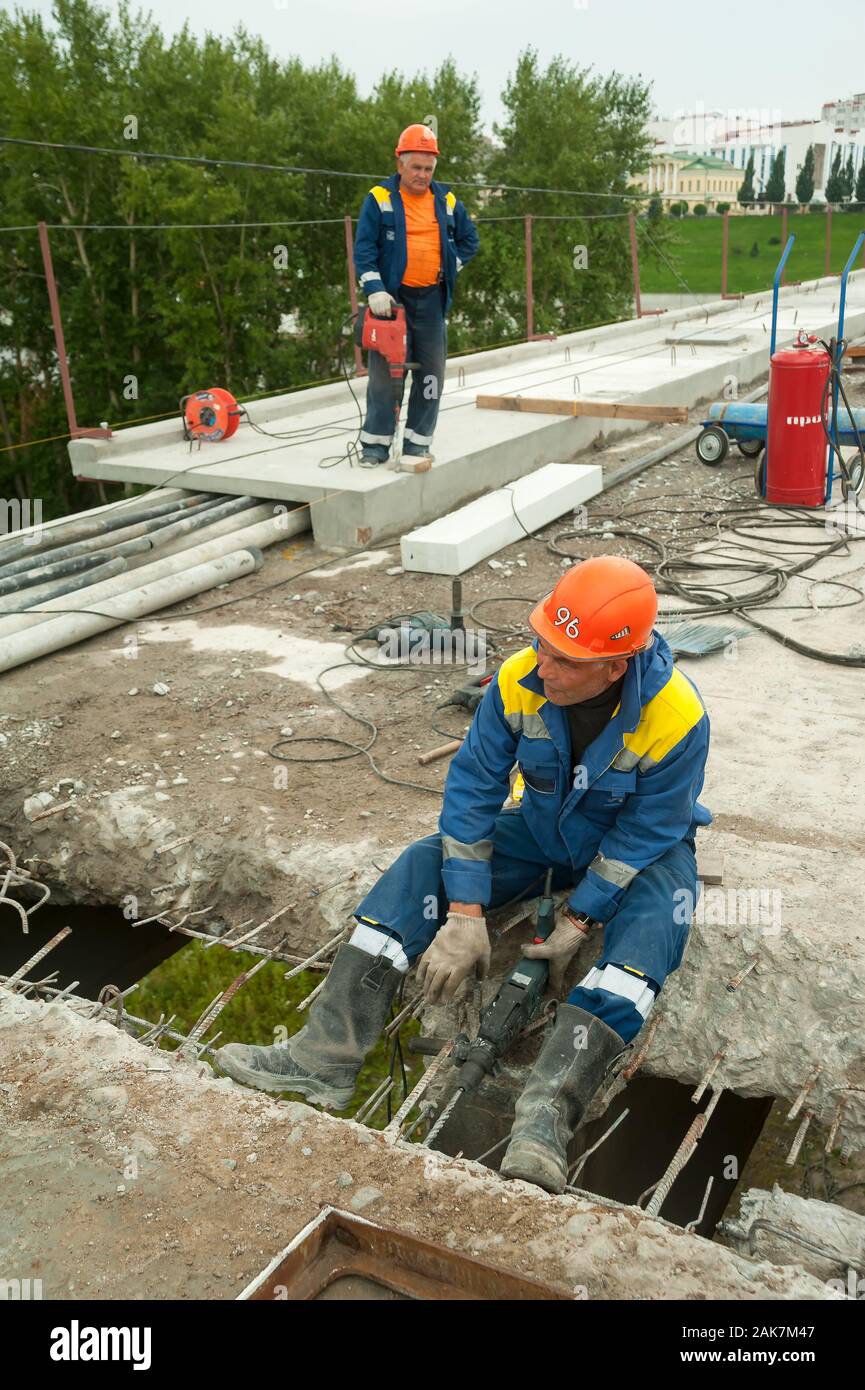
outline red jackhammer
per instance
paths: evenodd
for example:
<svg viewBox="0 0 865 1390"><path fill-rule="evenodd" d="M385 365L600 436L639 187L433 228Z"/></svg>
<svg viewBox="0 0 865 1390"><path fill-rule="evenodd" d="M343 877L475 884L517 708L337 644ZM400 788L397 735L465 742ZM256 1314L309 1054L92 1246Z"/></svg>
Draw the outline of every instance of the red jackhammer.
<svg viewBox="0 0 865 1390"><path fill-rule="evenodd" d="M388 364L393 389L394 403L394 437L397 433L406 370L417 369L419 364L407 361L407 328L405 308L395 304L392 317L378 317L371 314L366 306L360 309L355 327L355 341L366 350L379 352ZM401 463L396 459L394 466L399 469ZM425 469L415 468L411 471L425 471Z"/></svg>

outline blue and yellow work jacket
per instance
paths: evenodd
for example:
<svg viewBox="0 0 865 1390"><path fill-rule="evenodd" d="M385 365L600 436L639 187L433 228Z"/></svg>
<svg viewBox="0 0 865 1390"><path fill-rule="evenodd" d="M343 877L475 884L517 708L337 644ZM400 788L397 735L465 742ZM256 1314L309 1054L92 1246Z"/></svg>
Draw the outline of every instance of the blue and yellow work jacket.
<svg viewBox="0 0 865 1390"><path fill-rule="evenodd" d="M354 262L360 286L366 295L385 290L396 298L406 270L407 255L405 214L400 193L400 175L395 174L367 193L361 208L354 244ZM449 309L453 296L457 273L476 254L479 243L478 232L461 201L442 184L432 181L431 186L441 242L441 263L445 278L446 290L445 313Z"/></svg>
<svg viewBox="0 0 865 1390"><path fill-rule="evenodd" d="M610 919L633 878L700 825L711 824L711 814L697 800L702 787L709 742L709 720L694 684L674 664L668 643L656 631L652 647L629 660L620 702L603 732L583 751L581 764L573 770L568 722L564 708L547 700L537 669L536 643L506 659L487 688L468 733L448 772L439 826L443 843L443 881L449 901L489 904L494 826L508 792L511 772L516 762L520 774L514 788L528 830L550 864L573 866L576 882L568 901L572 909L603 923Z"/></svg>

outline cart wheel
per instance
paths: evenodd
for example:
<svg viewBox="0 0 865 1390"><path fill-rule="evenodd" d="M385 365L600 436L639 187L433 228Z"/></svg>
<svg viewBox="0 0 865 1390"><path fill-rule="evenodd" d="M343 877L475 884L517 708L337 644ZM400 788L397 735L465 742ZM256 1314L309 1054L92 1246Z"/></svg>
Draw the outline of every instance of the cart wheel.
<svg viewBox="0 0 865 1390"><path fill-rule="evenodd" d="M756 459L764 448L766 444L761 440L742 440L737 442L737 446L741 454L746 458L752 458Z"/></svg>
<svg viewBox="0 0 865 1390"><path fill-rule="evenodd" d="M754 475L755 491L760 499L764 501L764 492L765 470L766 461L765 457L762 453L758 457L755 466Z"/></svg>
<svg viewBox="0 0 865 1390"><path fill-rule="evenodd" d="M704 428L696 442L696 449L697 455L701 462L707 465L714 466L721 464L727 455L729 448L729 440L725 432L718 426L711 425Z"/></svg>
<svg viewBox="0 0 865 1390"><path fill-rule="evenodd" d="M846 502L851 497L858 497L862 490L865 479L865 466L860 458L850 467L849 478L842 475L841 480L842 499Z"/></svg>

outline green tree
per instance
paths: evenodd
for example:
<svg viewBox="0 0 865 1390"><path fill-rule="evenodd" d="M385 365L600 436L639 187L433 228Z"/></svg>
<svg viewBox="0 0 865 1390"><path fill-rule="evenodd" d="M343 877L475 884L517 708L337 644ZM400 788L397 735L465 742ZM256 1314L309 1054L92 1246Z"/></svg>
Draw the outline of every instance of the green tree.
<svg viewBox="0 0 865 1390"><path fill-rule="evenodd" d="M534 49L522 53L502 95L506 119L494 130L500 144L491 153L487 172L491 182L581 190L584 196L522 194L500 189L489 198L490 215L515 216L537 211L534 229L535 331L561 331L625 316L632 311L627 213L638 205L628 197L631 173L647 167L651 153L645 129L651 113L648 85L614 74L600 78L558 56L543 68ZM496 249L490 263L491 273L504 283L514 333L521 331L525 312L521 248L514 238L522 231L519 223L502 224L485 235ZM646 218L637 223L641 255L658 255L665 232L663 224L654 223L649 235Z"/></svg>
<svg viewBox="0 0 865 1390"><path fill-rule="evenodd" d="M860 165L856 182L854 197L857 210L862 210L865 205L865 154Z"/></svg>
<svg viewBox="0 0 865 1390"><path fill-rule="evenodd" d="M809 145L801 168L797 176L795 187L796 197L800 205L805 206L809 205L813 197L815 184L814 176L815 170L815 161L813 145Z"/></svg>
<svg viewBox="0 0 865 1390"><path fill-rule="evenodd" d="M738 192L738 201L741 206L747 206L751 204L755 201L754 183L754 158L751 154L746 167L744 177Z"/></svg>
<svg viewBox="0 0 865 1390"><path fill-rule="evenodd" d="M830 173L825 186L825 201L830 204L837 204L843 201L845 195L844 186L844 177L841 167L841 151L840 146L835 153Z"/></svg>
<svg viewBox="0 0 865 1390"><path fill-rule="evenodd" d="M661 220L663 213L663 204L660 196L654 195L649 201L647 209L647 217L650 223L656 223Z"/></svg>
<svg viewBox="0 0 865 1390"><path fill-rule="evenodd" d="M843 196L845 201L850 199L853 194L855 183L855 177L853 156L852 151L849 155L842 174L843 192Z"/></svg>
<svg viewBox="0 0 865 1390"><path fill-rule="evenodd" d="M766 199L771 204L779 204L784 201L786 184L785 161L785 152L782 148L772 160L770 173L766 188Z"/></svg>

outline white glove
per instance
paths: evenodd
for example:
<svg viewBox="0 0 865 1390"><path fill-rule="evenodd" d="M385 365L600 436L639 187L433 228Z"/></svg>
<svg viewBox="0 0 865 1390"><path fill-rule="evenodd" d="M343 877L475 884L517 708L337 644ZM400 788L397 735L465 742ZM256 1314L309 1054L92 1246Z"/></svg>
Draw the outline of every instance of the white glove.
<svg viewBox="0 0 865 1390"><path fill-rule="evenodd" d="M551 992L558 997L561 993L565 974L572 959L594 924L590 921L584 924L576 924L568 914L569 909L563 908L558 913L554 930L543 943L533 944L524 948L523 955L531 959L545 959L549 960L550 984Z"/></svg>
<svg viewBox="0 0 865 1390"><path fill-rule="evenodd" d="M483 979L489 970L491 951L485 917L461 914L451 911L446 921L421 959L418 968L417 979L429 1004L446 1003L452 998L458 987L474 970L478 979Z"/></svg>
<svg viewBox="0 0 865 1390"><path fill-rule="evenodd" d="M397 304L393 297L386 291L380 291L369 294L368 305L370 310L375 317L391 317L392 308Z"/></svg>

